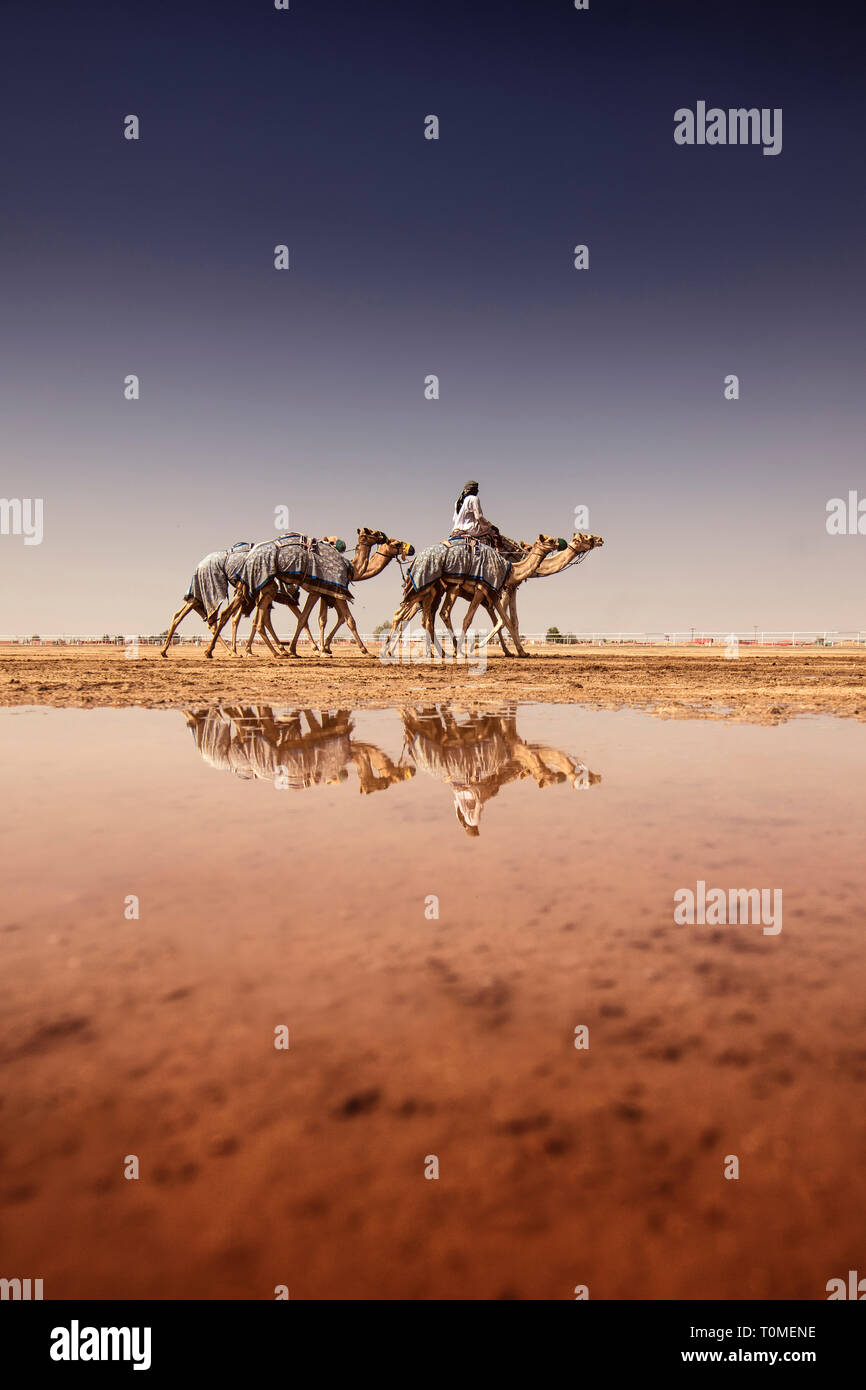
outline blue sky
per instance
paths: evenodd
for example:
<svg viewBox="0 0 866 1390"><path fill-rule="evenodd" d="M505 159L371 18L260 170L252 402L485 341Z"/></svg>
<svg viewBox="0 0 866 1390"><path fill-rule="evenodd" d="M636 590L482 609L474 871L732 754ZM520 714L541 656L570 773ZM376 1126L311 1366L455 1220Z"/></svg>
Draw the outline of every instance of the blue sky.
<svg viewBox="0 0 866 1390"><path fill-rule="evenodd" d="M479 479L485 512L510 535L571 534L575 506L585 505L606 546L576 571L526 589L520 605L524 628L862 627L866 536L827 536L826 500L866 486L863 458L863 258L861 22L808 6L592 4L376 4L186 4L171 7L7 7L2 22L3 311L3 497L43 497L46 533L40 547L0 535L0 631L147 631L164 627L198 557L237 539L272 535L275 506L288 505L293 528L350 537L364 524L425 546L447 534L453 499L468 476ZM674 111L703 99L712 105L783 108L783 152L771 159L755 147L687 148L673 143ZM400 583L395 567L357 592L358 621L369 627L392 612ZM275 244L290 246L291 270L273 270ZM123 140L125 114L140 116L141 139ZM574 244L590 246L590 269L573 269ZM123 400L126 374L140 376L141 399ZM440 116L440 140L423 139L426 114ZM727 374L739 376L740 400L723 399ZM423 398L428 373L440 377L440 400Z"/></svg>

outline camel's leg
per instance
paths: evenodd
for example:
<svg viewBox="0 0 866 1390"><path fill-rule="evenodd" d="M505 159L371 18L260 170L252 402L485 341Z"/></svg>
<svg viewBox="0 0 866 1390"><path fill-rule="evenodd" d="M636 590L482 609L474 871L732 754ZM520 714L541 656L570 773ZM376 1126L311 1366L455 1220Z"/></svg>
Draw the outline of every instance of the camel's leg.
<svg viewBox="0 0 866 1390"><path fill-rule="evenodd" d="M276 591L267 586L260 594L256 612L256 620L254 630L260 634L263 641L275 658L284 658L289 655L281 643L273 625L271 614Z"/></svg>
<svg viewBox="0 0 866 1390"><path fill-rule="evenodd" d="M298 605L292 602L286 601L286 604L296 619L297 623L301 624L299 631L299 635L306 629L312 647L314 651L318 651L319 648L306 620L302 618L302 612Z"/></svg>
<svg viewBox="0 0 866 1390"><path fill-rule="evenodd" d="M432 653L442 658L443 651L436 635L435 624L438 607L438 595L433 589L429 596L425 598L422 610L422 621L427 640L426 645L428 655L432 648Z"/></svg>
<svg viewBox="0 0 866 1390"><path fill-rule="evenodd" d="M515 585L510 591L508 600L507 609L513 630L519 634L519 625L517 609L517 589ZM504 630L501 628L498 635L501 646L506 654L510 654L504 639Z"/></svg>
<svg viewBox="0 0 866 1390"><path fill-rule="evenodd" d="M246 588L237 588L235 592L236 605L232 617L232 652L238 656L238 630L242 616L249 616L250 610L250 604L246 597Z"/></svg>
<svg viewBox="0 0 866 1390"><path fill-rule="evenodd" d="M275 585L268 583L259 592L256 597L249 635L245 648L245 655L251 655L256 635L260 634L265 645L276 655L267 633L270 611L276 589Z"/></svg>
<svg viewBox="0 0 866 1390"><path fill-rule="evenodd" d="M222 615L212 628L212 639L204 655L208 659L212 658L214 648L223 628L230 619L234 617L237 612L242 609L243 601L237 592L224 610Z"/></svg>
<svg viewBox="0 0 866 1390"><path fill-rule="evenodd" d="M499 620L496 626L481 645L485 645L503 626L507 629L514 643L518 656L527 657L527 653L521 644L518 631L511 623L510 619L503 606L501 599L497 596L491 600Z"/></svg>
<svg viewBox="0 0 866 1390"><path fill-rule="evenodd" d="M186 600L173 616L164 645L160 650L160 656L166 657L174 633L176 629L186 616L191 612L199 608L198 603L194 600Z"/></svg>
<svg viewBox="0 0 866 1390"><path fill-rule="evenodd" d="M237 653L237 634L240 621L243 615L244 605L242 599L238 604L236 611L232 618L231 643L231 651L236 657Z"/></svg>
<svg viewBox="0 0 866 1390"><path fill-rule="evenodd" d="M326 643L325 635L325 631L327 616L327 601L323 598L320 603L319 608L319 650L321 655L331 655L330 650L329 643ZM334 631L337 630L335 626Z"/></svg>
<svg viewBox="0 0 866 1390"><path fill-rule="evenodd" d="M489 600L482 600L494 623L493 628L482 641L479 645L483 647L489 644L493 639L498 637L506 655L511 655L505 644L503 636L503 628L507 623L509 632L516 632L516 622L512 621L511 616L506 617L506 607L509 599L498 598Z"/></svg>
<svg viewBox="0 0 866 1390"><path fill-rule="evenodd" d="M300 616L299 608L285 597L277 583L271 583L263 589L260 599L266 600L262 605L262 610L259 620L258 628L271 651L277 657L285 658L289 655L275 630L273 620L273 603L283 603L293 611L296 617Z"/></svg>
<svg viewBox="0 0 866 1390"><path fill-rule="evenodd" d="M448 630L451 637L454 658L458 656L458 640L451 622L451 615L455 601L459 594L459 588L450 588L446 586L443 599L438 616Z"/></svg>
<svg viewBox="0 0 866 1390"><path fill-rule="evenodd" d="M302 612L300 606L287 598L282 594L278 594L275 598L275 603L279 603L289 608L296 621L296 624L300 624L298 631L299 639L305 629L310 639L310 643L314 651L318 651L318 646L306 620L302 618Z"/></svg>
<svg viewBox="0 0 866 1390"><path fill-rule="evenodd" d="M369 656L369 651L364 644L357 629L356 623L346 600L340 598L333 600L333 605L337 614L338 620L324 641L323 654L331 655L331 643L335 634L344 623L348 626L362 654Z"/></svg>
<svg viewBox="0 0 866 1390"><path fill-rule="evenodd" d="M392 645L398 640L403 628L419 610L422 606L421 601L416 594L410 599L406 599L399 605L392 618L392 625L386 639L383 655L387 656L391 654Z"/></svg>
<svg viewBox="0 0 866 1390"><path fill-rule="evenodd" d="M249 637L245 647L245 654L250 655L257 634L261 636L263 642L274 657L285 657L287 654L274 628L271 616L272 605L279 595L279 589L276 583L271 581L260 590L256 598Z"/></svg>
<svg viewBox="0 0 866 1390"><path fill-rule="evenodd" d="M467 634L476 613L479 607L484 600L484 594L479 585L469 602L469 606L463 621L459 644L459 652L465 655Z"/></svg>
<svg viewBox="0 0 866 1390"><path fill-rule="evenodd" d="M217 631L217 640L225 649L229 655L235 655L236 653L232 649ZM213 634L215 624L211 622L208 626L211 633Z"/></svg>
<svg viewBox="0 0 866 1390"><path fill-rule="evenodd" d="M500 625L496 635L504 655L510 657L512 653L506 642L504 629ZM494 626L497 624L497 616L494 610L488 601L484 601L484 606ZM489 641L492 636L492 632L487 640Z"/></svg>
<svg viewBox="0 0 866 1390"><path fill-rule="evenodd" d="M306 626L308 631L310 630L307 626L309 615L316 603L318 596L314 593L308 593L305 605L301 613L295 633L289 648L289 655L293 657L297 655L297 644L300 634Z"/></svg>
<svg viewBox="0 0 866 1390"><path fill-rule="evenodd" d="M344 620L351 632L362 654L368 656L372 655L366 647L358 631L356 623L352 613L347 602L345 605L346 610ZM331 637L334 636L332 631Z"/></svg>
<svg viewBox="0 0 866 1390"><path fill-rule="evenodd" d="M280 658L287 658L288 654L277 634L273 625L272 614L272 603L268 603L262 614L260 622L260 628L264 640L268 645L274 656Z"/></svg>
<svg viewBox="0 0 866 1390"><path fill-rule="evenodd" d="M255 606L252 613L249 635L244 648L244 655L250 655L251 654L256 634L259 628L262 609L263 597L261 592L256 600Z"/></svg>
<svg viewBox="0 0 866 1390"><path fill-rule="evenodd" d="M484 647L490 643L493 639L499 636L504 624L504 620L502 615L493 609L488 609L494 621L494 625L492 629L482 640L479 644L480 647Z"/></svg>

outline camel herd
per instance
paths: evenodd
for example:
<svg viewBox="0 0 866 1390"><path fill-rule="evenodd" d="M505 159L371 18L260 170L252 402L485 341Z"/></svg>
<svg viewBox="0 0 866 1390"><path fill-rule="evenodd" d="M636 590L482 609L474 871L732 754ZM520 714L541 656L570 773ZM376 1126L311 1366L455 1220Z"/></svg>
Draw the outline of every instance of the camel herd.
<svg viewBox="0 0 866 1390"><path fill-rule="evenodd" d="M314 539L293 532L256 545L242 541L224 551L212 552L198 564L181 606L174 614L160 655L167 656L177 626L192 611L205 621L212 635L204 656L211 658L217 642L236 655L239 619L251 617L250 633L243 651L250 655L257 634L276 658L296 657L298 640L305 630L316 653L330 657L335 634L345 622L363 655L370 656L350 611L350 585L376 577L395 557L401 563L416 555L410 543L361 527L353 556L345 557L345 544L336 537ZM518 542L510 559L478 540L451 538L425 550L404 573L403 594L384 644L383 655L392 654L404 628L419 613L428 646L442 654L435 628L437 617L449 632L456 655L462 649L479 606L488 613L494 625L485 642L497 637L506 655L511 655L504 633L511 635L518 656L527 656L520 639L517 611L517 590L524 581L561 572L604 543L600 537L578 531L568 541L541 534L532 542ZM272 622L273 604L287 606L296 619L296 630L287 649L279 639ZM468 602L459 637L452 626L451 613L458 597ZM314 640L308 619L319 602L319 642ZM230 648L220 634L228 622L232 623ZM327 613L334 611L335 623L326 635Z"/></svg>

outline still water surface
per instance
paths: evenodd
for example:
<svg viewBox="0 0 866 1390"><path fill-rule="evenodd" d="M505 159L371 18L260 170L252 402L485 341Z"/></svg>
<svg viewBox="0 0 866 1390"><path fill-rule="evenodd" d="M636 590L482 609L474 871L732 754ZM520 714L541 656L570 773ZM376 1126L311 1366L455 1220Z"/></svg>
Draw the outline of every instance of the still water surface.
<svg viewBox="0 0 866 1390"><path fill-rule="evenodd" d="M3 896L0 914L1 1277L43 1277L46 1297L268 1297L283 1283L293 1298L570 1298L580 1283L595 1297L822 1298L827 1280L862 1266L866 1223L859 1195L866 1060L863 937L866 730L850 721L804 720L774 728L654 719L644 714L536 705L490 713L422 705L383 713L229 707L182 712L25 710L1 711ZM781 889L784 927L676 925L674 892L709 887ZM140 1179L123 1178L128 1155L138 1156ZM737 1181L722 1176L729 1154L740 1161ZM289 1029L289 1050L273 1047L277 1028ZM575 1048L575 1028L588 1030L588 1048Z"/></svg>

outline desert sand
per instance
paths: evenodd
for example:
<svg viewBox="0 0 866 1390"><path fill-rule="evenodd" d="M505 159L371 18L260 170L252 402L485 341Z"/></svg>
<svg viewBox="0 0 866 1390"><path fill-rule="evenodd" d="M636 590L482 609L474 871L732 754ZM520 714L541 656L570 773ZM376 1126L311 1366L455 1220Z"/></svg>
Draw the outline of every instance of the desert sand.
<svg viewBox="0 0 866 1390"><path fill-rule="evenodd" d="M257 649L252 657L217 655L209 662L198 647L178 647L162 660L156 648L140 647L138 658L126 659L123 647L0 647L0 705L30 704L89 707L136 705L155 708L243 701L326 708L385 707L422 700L463 700L479 707L518 702L574 703L597 708L641 708L663 717L703 717L774 723L801 714L834 714L866 720L866 648L741 648L738 659L726 660L723 648L580 647L536 650L526 659L506 658L492 651L485 671L470 663L387 664L345 645L329 661L312 655L277 662Z"/></svg>

